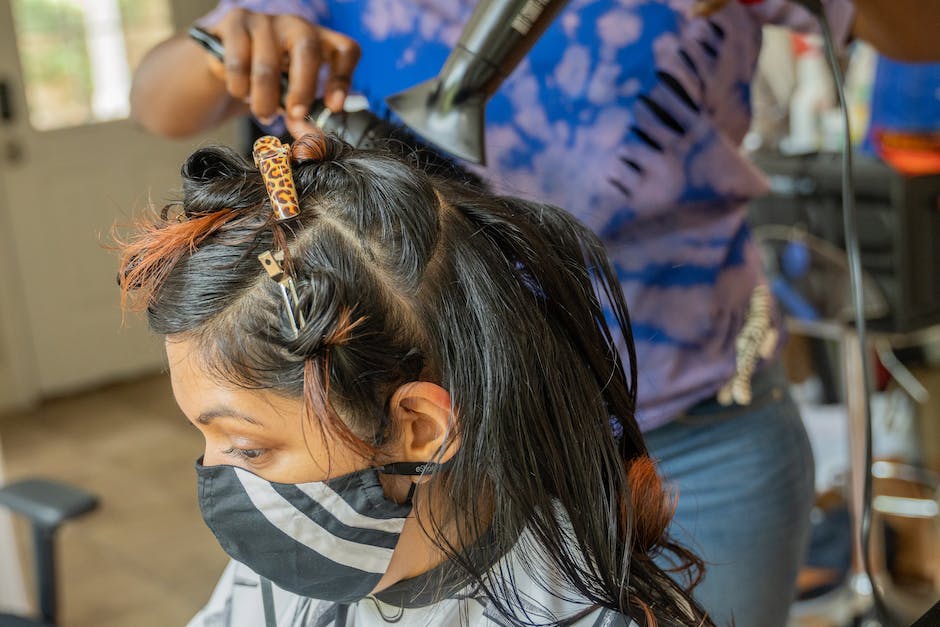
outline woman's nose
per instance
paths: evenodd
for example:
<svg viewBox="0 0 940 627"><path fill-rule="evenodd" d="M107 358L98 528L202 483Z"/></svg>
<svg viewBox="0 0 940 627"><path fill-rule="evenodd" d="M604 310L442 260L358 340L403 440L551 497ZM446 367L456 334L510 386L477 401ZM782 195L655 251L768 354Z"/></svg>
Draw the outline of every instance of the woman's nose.
<svg viewBox="0 0 940 627"><path fill-rule="evenodd" d="M207 443L204 449L204 452L202 458L202 465L205 467L209 467L224 464L221 453L218 450Z"/></svg>

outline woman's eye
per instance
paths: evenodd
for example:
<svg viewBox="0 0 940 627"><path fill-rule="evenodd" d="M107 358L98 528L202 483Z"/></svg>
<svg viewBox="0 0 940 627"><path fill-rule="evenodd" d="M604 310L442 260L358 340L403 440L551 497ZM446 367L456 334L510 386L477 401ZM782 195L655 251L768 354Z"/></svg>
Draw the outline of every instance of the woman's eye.
<svg viewBox="0 0 940 627"><path fill-rule="evenodd" d="M267 449L244 449L233 447L223 451L223 454L251 461L256 461L264 455L267 451Z"/></svg>

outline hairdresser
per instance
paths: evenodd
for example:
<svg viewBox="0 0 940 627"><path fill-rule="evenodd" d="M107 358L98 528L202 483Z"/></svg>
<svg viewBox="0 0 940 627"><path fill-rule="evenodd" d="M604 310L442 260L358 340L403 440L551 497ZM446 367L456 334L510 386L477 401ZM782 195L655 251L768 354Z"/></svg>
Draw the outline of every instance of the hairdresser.
<svg viewBox="0 0 940 627"><path fill-rule="evenodd" d="M695 595L719 624L733 618L739 627L784 625L806 539L813 492L813 461L805 433L779 364L780 325L745 218L748 201L768 190L764 177L738 150L750 120L749 89L765 23L808 31L818 28L815 18L799 4L785 0L572 1L490 102L487 118L488 169L484 173L497 190L530 196L568 209L603 239L632 312L639 370L639 420L660 469L681 494L672 534L703 556L709 568ZM363 94L380 116L385 113L383 98L436 75L474 6L470 0L226 0L199 22L222 39L227 53L221 64L181 34L149 52L136 74L132 94L133 116L151 132L173 137L191 136L234 115L248 113L274 129L283 122L295 137L307 131L303 117L313 99L323 94L329 107L338 111L348 93ZM886 55L913 61L940 57L937 29L940 3L917 0L823 0L837 45L858 37L870 41ZM286 68L291 76L284 109L279 109L279 73Z"/></svg>

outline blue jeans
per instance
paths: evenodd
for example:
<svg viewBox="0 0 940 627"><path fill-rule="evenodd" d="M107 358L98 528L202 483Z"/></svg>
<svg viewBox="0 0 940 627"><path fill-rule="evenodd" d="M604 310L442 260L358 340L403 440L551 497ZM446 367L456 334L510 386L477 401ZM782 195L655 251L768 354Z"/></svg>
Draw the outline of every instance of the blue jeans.
<svg viewBox="0 0 940 627"><path fill-rule="evenodd" d="M795 577L803 559L809 528L809 514L814 498L814 465L809 442L797 409L788 392L787 382L779 364L758 372L752 383L754 397L751 406L723 407L713 400L700 403L676 420L646 434L647 445L665 478L679 493L678 507L670 530L671 536L706 560L706 575L693 594L719 625L728 625L733 617L736 627L784 627L795 590Z"/></svg>

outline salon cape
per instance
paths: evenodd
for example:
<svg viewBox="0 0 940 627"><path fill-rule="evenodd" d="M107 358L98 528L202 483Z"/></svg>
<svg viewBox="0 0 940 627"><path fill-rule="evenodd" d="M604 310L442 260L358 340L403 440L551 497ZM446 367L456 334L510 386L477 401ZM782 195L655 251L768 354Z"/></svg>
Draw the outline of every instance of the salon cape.
<svg viewBox="0 0 940 627"><path fill-rule="evenodd" d="M418 577L400 582L385 590L348 606L299 596L273 586L274 613L277 627L375 627L393 624L411 627L437 626L504 627L509 624L483 592L454 581L450 565L445 563ZM522 566L523 560L531 566L537 558L533 553L534 541L525 531L514 548L496 562L490 571L498 581L514 581L518 598L523 600L533 622L546 623L583 614L580 619L569 624L575 627L638 627L634 621L612 610L598 607L592 610L590 602L577 603L578 594L568 590L547 590L550 584L534 582ZM230 561L207 605L193 618L187 627L262 627L266 625L260 577L242 563ZM546 576L551 568L542 557L538 570L543 581L553 582L560 578ZM513 607L519 608L515 596Z"/></svg>

